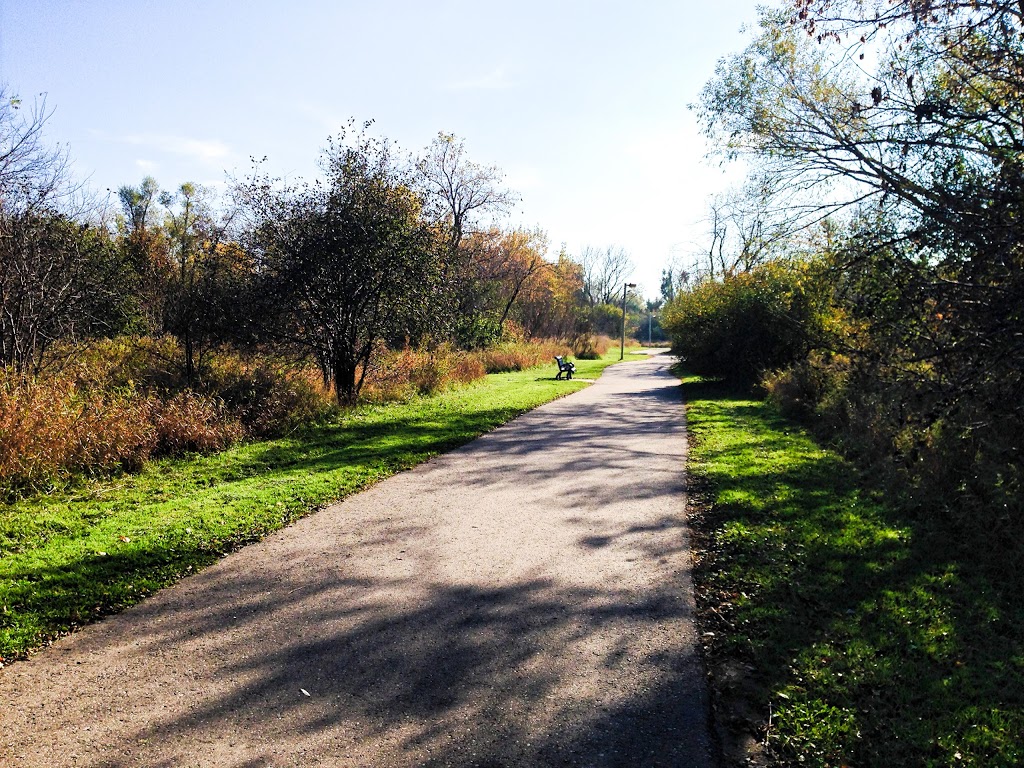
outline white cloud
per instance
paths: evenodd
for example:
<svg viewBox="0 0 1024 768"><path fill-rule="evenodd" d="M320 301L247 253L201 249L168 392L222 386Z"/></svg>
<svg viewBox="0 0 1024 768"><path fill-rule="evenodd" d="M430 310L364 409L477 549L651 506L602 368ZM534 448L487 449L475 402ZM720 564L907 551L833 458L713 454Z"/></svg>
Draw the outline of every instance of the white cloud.
<svg viewBox="0 0 1024 768"><path fill-rule="evenodd" d="M463 80L449 83L445 86L446 90L460 91L475 90L500 90L512 88L516 85L509 77L505 67L499 67L493 71Z"/></svg>
<svg viewBox="0 0 1024 768"><path fill-rule="evenodd" d="M513 167L506 172L503 182L504 186L518 193L522 194L530 190L544 186L544 175L538 168L527 166L521 166L519 167Z"/></svg>
<svg viewBox="0 0 1024 768"><path fill-rule="evenodd" d="M208 140L164 134L134 134L118 137L118 141L129 144L188 158L194 161L207 164L222 164L223 160L231 155L231 150L225 143L219 140Z"/></svg>

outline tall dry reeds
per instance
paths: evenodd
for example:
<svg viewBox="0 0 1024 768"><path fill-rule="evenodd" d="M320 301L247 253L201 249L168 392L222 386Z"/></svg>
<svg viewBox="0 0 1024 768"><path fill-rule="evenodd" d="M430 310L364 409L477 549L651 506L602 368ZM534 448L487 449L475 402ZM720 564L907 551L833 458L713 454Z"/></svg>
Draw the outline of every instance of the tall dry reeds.
<svg viewBox="0 0 1024 768"><path fill-rule="evenodd" d="M0 495L42 488L79 476L137 469L152 457L216 451L247 437L272 437L309 423L326 420L338 411L316 368L258 355L245 356L226 348L203 364L199 381L187 388L180 372L180 350L174 339L126 338L92 343L88 348L57 350L74 362L32 380L0 373ZM572 351L562 343L548 341L510 343L470 353L444 345L430 350L379 350L372 368L367 370L362 399L372 402L396 401L435 393L482 379L486 374L516 371L551 363L555 355L567 355Z"/></svg>
<svg viewBox="0 0 1024 768"><path fill-rule="evenodd" d="M97 474L119 469L136 469L153 456L221 449L242 436L242 426L224 412L223 406L210 397L192 392L178 393L166 399L127 388L103 391L84 388L67 375L36 381L6 380L0 383L0 487L8 492L45 487L79 474Z"/></svg>
<svg viewBox="0 0 1024 768"><path fill-rule="evenodd" d="M192 388L186 388L178 367L179 350L174 339L126 338L97 342L79 350L55 349L73 361L32 379L0 373L0 494L47 487L76 475L102 474L122 469L135 470L152 457L219 450L243 438L273 436L334 413L334 402L315 371L257 356L246 357L223 349L203 370L203 378Z"/></svg>

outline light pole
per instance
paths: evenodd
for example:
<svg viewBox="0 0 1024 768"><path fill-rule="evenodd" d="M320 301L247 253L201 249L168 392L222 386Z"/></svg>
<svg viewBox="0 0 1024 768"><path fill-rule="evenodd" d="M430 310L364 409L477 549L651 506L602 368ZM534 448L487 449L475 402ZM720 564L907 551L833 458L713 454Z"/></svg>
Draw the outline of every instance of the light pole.
<svg viewBox="0 0 1024 768"><path fill-rule="evenodd" d="M652 324L653 312L649 309L649 326L648 343L650 347L652 344Z"/></svg>
<svg viewBox="0 0 1024 768"><path fill-rule="evenodd" d="M622 309L622 325L620 351L620 361L624 359L625 324L626 322L626 305L627 289L636 287L636 284L629 283L625 283L623 288Z"/></svg>

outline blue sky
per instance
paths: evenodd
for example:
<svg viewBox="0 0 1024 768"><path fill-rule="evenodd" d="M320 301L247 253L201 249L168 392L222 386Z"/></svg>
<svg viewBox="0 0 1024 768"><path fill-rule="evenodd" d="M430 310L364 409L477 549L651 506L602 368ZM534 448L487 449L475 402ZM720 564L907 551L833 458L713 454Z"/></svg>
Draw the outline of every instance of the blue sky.
<svg viewBox="0 0 1024 768"><path fill-rule="evenodd" d="M547 229L554 253L563 241L572 253L587 245L626 247L638 266L634 278L653 297L661 270L673 253L688 253L701 235L704 198L728 183L719 167L702 160L707 148L686 105L693 102L721 56L740 50L748 39L739 29L756 21L755 0L689 0L464 2L460 0L359 2L315 0L229 2L225 0L0 0L0 80L26 101L43 92L52 110L47 137L68 147L77 174L102 193L151 174L167 189L186 181L223 186L226 173L245 176L251 156L266 157L269 172L311 179L321 147L350 118L375 121L374 130L409 150L423 149L440 130L463 137L472 160L501 167L523 201L505 223Z"/></svg>

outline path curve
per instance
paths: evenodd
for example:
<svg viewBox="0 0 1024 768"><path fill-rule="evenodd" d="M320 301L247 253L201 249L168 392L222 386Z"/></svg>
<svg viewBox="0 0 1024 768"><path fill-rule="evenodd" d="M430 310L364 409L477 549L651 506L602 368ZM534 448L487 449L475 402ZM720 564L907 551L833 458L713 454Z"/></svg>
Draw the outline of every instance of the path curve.
<svg viewBox="0 0 1024 768"><path fill-rule="evenodd" d="M38 655L0 671L0 766L233 766L688 766L711 766L706 696L696 647L684 500L685 422L677 384L663 355L608 368L596 385L541 407L469 444L304 519L118 615L63 639Z"/></svg>

